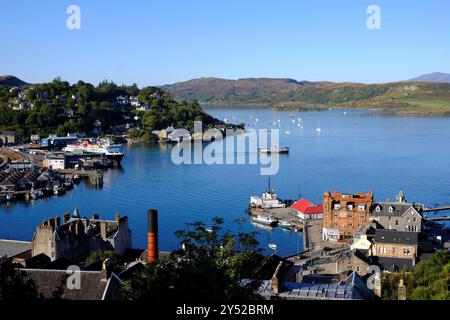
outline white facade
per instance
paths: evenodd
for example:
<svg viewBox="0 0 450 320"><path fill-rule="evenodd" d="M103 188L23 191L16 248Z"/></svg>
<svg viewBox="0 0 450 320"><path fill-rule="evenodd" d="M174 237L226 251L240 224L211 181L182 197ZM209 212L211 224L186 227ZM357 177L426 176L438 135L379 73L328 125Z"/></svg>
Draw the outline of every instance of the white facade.
<svg viewBox="0 0 450 320"><path fill-rule="evenodd" d="M61 169L61 170L65 169L65 159L63 158L48 158L44 160L44 167L48 169L54 170L58 170Z"/></svg>

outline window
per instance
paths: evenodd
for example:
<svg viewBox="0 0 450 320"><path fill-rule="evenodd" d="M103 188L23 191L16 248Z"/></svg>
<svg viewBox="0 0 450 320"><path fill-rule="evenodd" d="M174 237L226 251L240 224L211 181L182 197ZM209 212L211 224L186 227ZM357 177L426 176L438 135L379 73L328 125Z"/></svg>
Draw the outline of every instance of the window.
<svg viewBox="0 0 450 320"><path fill-rule="evenodd" d="M365 219L365 215L364 214L360 214L359 217L359 219Z"/></svg>
<svg viewBox="0 0 450 320"><path fill-rule="evenodd" d="M356 266L356 271L359 272L360 272L360 266L358 266L360 265Z"/></svg>
<svg viewBox="0 0 450 320"><path fill-rule="evenodd" d="M391 213L395 210L394 209L391 205L389 208L389 212Z"/></svg>
<svg viewBox="0 0 450 320"><path fill-rule="evenodd" d="M399 221L397 219L395 222L396 227L397 226L399 225Z"/></svg>
<svg viewBox="0 0 450 320"><path fill-rule="evenodd" d="M340 205L341 204L337 203L335 204L334 205L334 210L339 210L340 209Z"/></svg>
<svg viewBox="0 0 450 320"><path fill-rule="evenodd" d="M358 211L365 211L365 205L359 205L358 207Z"/></svg>
<svg viewBox="0 0 450 320"><path fill-rule="evenodd" d="M354 207L353 204L348 204L347 206L348 210L353 211Z"/></svg>
<svg viewBox="0 0 450 320"><path fill-rule="evenodd" d="M376 212L380 212L381 210L380 206L377 206L376 208Z"/></svg>
<svg viewBox="0 0 450 320"><path fill-rule="evenodd" d="M410 251L409 248L403 248L403 255L408 256L410 255Z"/></svg>
<svg viewBox="0 0 450 320"><path fill-rule="evenodd" d="M392 247L392 253L393 255L397 255L397 248L396 247Z"/></svg>

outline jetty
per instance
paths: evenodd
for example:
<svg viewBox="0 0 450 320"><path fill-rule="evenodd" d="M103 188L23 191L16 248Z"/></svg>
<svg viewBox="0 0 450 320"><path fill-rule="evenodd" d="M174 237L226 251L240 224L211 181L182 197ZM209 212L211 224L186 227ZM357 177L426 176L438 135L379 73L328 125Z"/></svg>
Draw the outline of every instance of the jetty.
<svg viewBox="0 0 450 320"><path fill-rule="evenodd" d="M61 169L56 171L62 174L67 175L69 176L71 181L72 181L74 176L77 175L81 178L88 179L91 184L98 187L102 185L103 183L103 174L101 170L95 170L75 169Z"/></svg>
<svg viewBox="0 0 450 320"><path fill-rule="evenodd" d="M273 208L269 209L263 208L250 208L250 215L255 216L267 217L271 216L276 219L280 222L284 222L288 223L293 227L291 228L299 231L303 230L303 224L297 216L293 213L291 208Z"/></svg>

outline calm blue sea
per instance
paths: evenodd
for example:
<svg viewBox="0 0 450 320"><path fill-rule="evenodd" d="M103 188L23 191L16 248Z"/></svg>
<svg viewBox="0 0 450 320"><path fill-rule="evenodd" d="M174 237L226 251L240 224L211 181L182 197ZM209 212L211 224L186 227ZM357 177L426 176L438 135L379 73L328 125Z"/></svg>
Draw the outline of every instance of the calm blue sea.
<svg viewBox="0 0 450 320"><path fill-rule="evenodd" d="M369 111L354 111L334 110L322 112L280 112L263 109L207 108L208 112L217 117L236 123L245 122L248 128L280 128L281 145L291 146L291 154L280 157L280 168L278 174L272 177L272 184L281 198L297 198L299 194L315 202L320 202L324 191L361 192L374 191L377 200L393 199L400 189L404 190L408 200L430 205L450 203L450 118L444 117L397 116ZM146 213L148 208L157 208L160 213L160 244L162 251L180 247L173 231L181 229L186 222L203 221L208 224L213 216L225 217L229 229L235 228L231 221L243 217L248 218L245 210L251 195L259 195L267 186L267 177L261 176L259 165L174 165L171 160L171 145L127 146L122 170L110 170L105 173L103 189L96 189L82 183L64 196L24 203L0 206L0 238L31 240L35 227L46 218L78 208L82 216L89 216L98 211L101 217L113 218L115 211L128 216L133 234L133 246L146 247ZM247 221L244 226L245 230L259 232L258 238L263 248L267 248L267 243L277 243L280 255L290 255L303 249L302 235L277 229L272 232L257 228Z"/></svg>

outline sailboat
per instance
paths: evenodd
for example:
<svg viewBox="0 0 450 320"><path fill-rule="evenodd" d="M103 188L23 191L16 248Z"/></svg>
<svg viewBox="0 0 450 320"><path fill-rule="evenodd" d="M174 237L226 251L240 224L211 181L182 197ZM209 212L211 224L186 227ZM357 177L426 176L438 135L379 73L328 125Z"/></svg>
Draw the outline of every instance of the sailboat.
<svg viewBox="0 0 450 320"><path fill-rule="evenodd" d="M319 122L319 127L316 128L316 132L320 133L321 132L320 121Z"/></svg>

